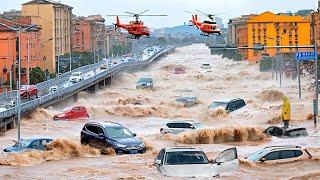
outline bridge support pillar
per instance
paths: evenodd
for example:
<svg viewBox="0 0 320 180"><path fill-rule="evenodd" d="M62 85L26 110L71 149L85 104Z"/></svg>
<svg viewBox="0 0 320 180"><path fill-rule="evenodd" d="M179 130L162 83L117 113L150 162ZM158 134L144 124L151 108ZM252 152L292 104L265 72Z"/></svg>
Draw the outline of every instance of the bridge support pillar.
<svg viewBox="0 0 320 180"><path fill-rule="evenodd" d="M73 102L77 102L78 100L78 92L76 95L75 93L72 97Z"/></svg>

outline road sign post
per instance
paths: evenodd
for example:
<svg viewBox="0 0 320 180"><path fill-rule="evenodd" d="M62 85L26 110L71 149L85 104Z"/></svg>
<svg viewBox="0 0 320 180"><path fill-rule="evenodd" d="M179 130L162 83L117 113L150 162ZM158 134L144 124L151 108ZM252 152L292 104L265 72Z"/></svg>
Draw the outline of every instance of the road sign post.
<svg viewBox="0 0 320 180"><path fill-rule="evenodd" d="M296 55L297 64L298 78L299 95L299 99L301 100L301 85L300 68L300 61L308 61L315 60L315 64L316 68L315 72L316 76L315 74L316 79L315 77L316 83L316 101L317 99L317 93L318 89L317 80L317 52L315 51L311 52L297 52Z"/></svg>

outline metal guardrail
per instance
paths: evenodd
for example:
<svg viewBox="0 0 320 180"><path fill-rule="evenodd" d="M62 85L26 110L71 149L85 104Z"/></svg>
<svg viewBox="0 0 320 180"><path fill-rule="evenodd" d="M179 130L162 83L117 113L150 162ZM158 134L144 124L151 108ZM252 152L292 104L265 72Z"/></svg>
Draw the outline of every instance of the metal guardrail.
<svg viewBox="0 0 320 180"><path fill-rule="evenodd" d="M111 76L111 74L116 74L127 69L133 69L140 66L146 66L162 55L175 49L176 48L171 46L162 49L157 52L148 58L147 60L135 62L125 62L101 72L98 73L80 82L65 88L61 88L59 91L52 93L47 94L38 98L21 104L21 112L23 113L29 111L38 107L46 103L64 96L69 95L85 88L98 80ZM18 109L17 106L7 110L0 113L0 119L11 117L17 114ZM85 72L91 71L87 69L88 67L83 66L80 70L79 68L73 71L79 71L83 70ZM94 67L97 68L104 62L100 62L102 63L95 64ZM49 87L49 85L42 85L42 87ZM94 68L90 68L92 72ZM72 72L69 72L69 76ZM52 82L46 82L49 84Z"/></svg>

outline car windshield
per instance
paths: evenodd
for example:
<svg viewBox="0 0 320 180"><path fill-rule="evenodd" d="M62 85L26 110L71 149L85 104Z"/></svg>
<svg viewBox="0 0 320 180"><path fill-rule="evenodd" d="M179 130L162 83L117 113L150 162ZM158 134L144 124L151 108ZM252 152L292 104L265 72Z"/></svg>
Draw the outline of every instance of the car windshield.
<svg viewBox="0 0 320 180"><path fill-rule="evenodd" d="M115 138L113 139L122 138L130 138L134 137L132 133L127 129L122 127L106 127L105 130L107 133L110 139L111 138Z"/></svg>
<svg viewBox="0 0 320 180"><path fill-rule="evenodd" d="M20 143L21 147L26 147L30 144L32 140L29 140L24 139L20 140ZM18 147L19 145L19 144L17 141L14 146L14 147Z"/></svg>
<svg viewBox="0 0 320 180"><path fill-rule="evenodd" d="M259 150L249 156L247 159L253 161L258 160L261 156L261 154L265 151L262 149L260 150Z"/></svg>
<svg viewBox="0 0 320 180"><path fill-rule="evenodd" d="M204 128L204 125L200 123L193 123L193 125L196 129L203 128Z"/></svg>
<svg viewBox="0 0 320 180"><path fill-rule="evenodd" d="M64 109L63 112L68 112L72 110L72 107L68 107Z"/></svg>
<svg viewBox="0 0 320 180"><path fill-rule="evenodd" d="M138 82L151 82L152 81L151 78L140 78Z"/></svg>
<svg viewBox="0 0 320 180"><path fill-rule="evenodd" d="M170 165L174 165L191 164L207 164L209 163L207 158L205 154L201 151L181 151L177 152L170 152L166 153L166 164Z"/></svg>
<svg viewBox="0 0 320 180"><path fill-rule="evenodd" d="M213 108L215 108L220 106L225 107L226 107L228 103L226 102L212 102L210 106L208 107Z"/></svg>

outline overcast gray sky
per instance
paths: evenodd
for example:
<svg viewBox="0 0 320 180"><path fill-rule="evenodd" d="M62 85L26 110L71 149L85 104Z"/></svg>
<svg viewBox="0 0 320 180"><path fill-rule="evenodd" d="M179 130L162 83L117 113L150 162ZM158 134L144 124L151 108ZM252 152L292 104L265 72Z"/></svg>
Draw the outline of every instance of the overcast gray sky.
<svg viewBox="0 0 320 180"><path fill-rule="evenodd" d="M243 14L260 13L268 10L274 12L285 12L290 11L294 12L300 9L317 9L317 0L61 0L61 2L74 7L73 13L77 15L86 16L92 14L100 14L104 16L108 14L123 14L123 11L140 12L146 9L150 9L149 14L167 14L169 17L143 17L143 21L148 25L154 28L165 27L170 27L183 24L189 20L191 15L183 11L187 10L192 11L198 9L210 13L224 13L219 17L223 18L225 24L230 18L239 16ZM29 1L27 0L0 0L1 2L0 11L7 11L11 9L21 9L21 4ZM107 24L113 23L115 18L111 17L106 17ZM128 18L125 18L121 21L128 21Z"/></svg>

